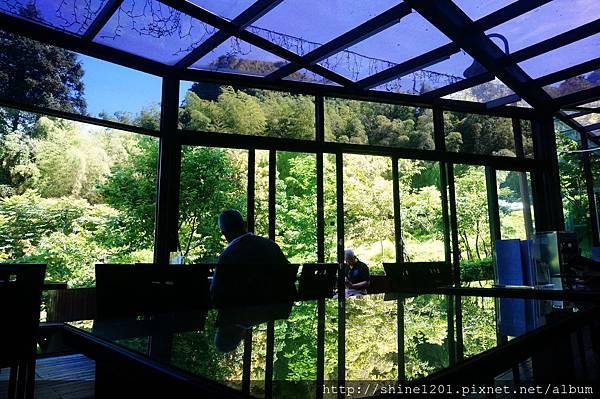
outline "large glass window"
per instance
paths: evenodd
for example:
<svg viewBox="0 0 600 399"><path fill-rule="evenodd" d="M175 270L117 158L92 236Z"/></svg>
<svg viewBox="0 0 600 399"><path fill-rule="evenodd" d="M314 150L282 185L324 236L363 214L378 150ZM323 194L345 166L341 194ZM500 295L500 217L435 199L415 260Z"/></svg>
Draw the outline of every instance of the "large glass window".
<svg viewBox="0 0 600 399"><path fill-rule="evenodd" d="M460 255L461 281L466 283L475 281L493 280L493 264L489 222L485 172L483 166L455 165L455 174L456 205L457 215Z"/></svg>
<svg viewBox="0 0 600 399"><path fill-rule="evenodd" d="M193 146L182 146L180 202L179 211L179 235L178 256L182 256L188 263L215 263L225 244L224 239L221 235L217 222L218 215L222 210L231 208L239 210L246 218L247 196L246 192L247 182L247 151Z"/></svg>
<svg viewBox="0 0 600 399"><path fill-rule="evenodd" d="M32 123L19 125L17 129L0 135L0 262L31 262L48 263L46 279L50 281L67 282L70 287L90 286L95 282L94 264L103 262L120 263L148 262L152 260L156 193L156 168L158 140L152 137L32 114L26 114ZM1 109L7 115L15 110Z"/></svg>
<svg viewBox="0 0 600 399"><path fill-rule="evenodd" d="M352 248L358 257L367 264L373 273L383 273L383 262L396 262L393 206L391 158L382 157L344 154L344 225L345 235L344 240L346 248Z"/></svg>
<svg viewBox="0 0 600 399"><path fill-rule="evenodd" d="M461 152L488 155L511 156L515 156L514 134L512 128L512 121L508 118L493 117L474 114L464 114L452 112L445 112L444 117L446 144L447 150L453 152Z"/></svg>
<svg viewBox="0 0 600 399"><path fill-rule="evenodd" d="M565 225L566 231L571 231L576 233L579 242L579 246L582 251L582 255L591 257L591 237L592 237L585 178L583 172L583 154L575 152L580 148L580 140L579 133L570 129L561 123L556 124L556 143L559 154L559 168Z"/></svg>
<svg viewBox="0 0 600 399"><path fill-rule="evenodd" d="M404 260L408 262L431 261L445 261L445 251L444 247L442 205L440 186L440 171L438 162L410 160L400 159L399 163L400 195L402 236L404 247Z"/></svg>
<svg viewBox="0 0 600 399"><path fill-rule="evenodd" d="M182 100L182 106L180 110L179 124L182 129L196 131L230 133L275 137L314 140L315 136L315 109L313 97L273 91L239 88L208 83L200 83L182 82L180 89L180 96Z"/></svg>
<svg viewBox="0 0 600 399"><path fill-rule="evenodd" d="M497 181L498 199L500 216L501 239L531 239L534 231L533 216L533 204L531 194L532 193L531 182L527 173L512 171L496 171Z"/></svg>
<svg viewBox="0 0 600 399"><path fill-rule="evenodd" d="M344 143L423 149L430 150L434 149L433 132L433 119L431 110L427 109L388 104L339 99L325 99L325 141Z"/></svg>
<svg viewBox="0 0 600 399"><path fill-rule="evenodd" d="M317 261L316 250L317 246L316 217L317 206L316 201L316 159L314 154L286 152L277 152L277 159L276 221L276 229L277 241L288 258L293 263L308 263Z"/></svg>

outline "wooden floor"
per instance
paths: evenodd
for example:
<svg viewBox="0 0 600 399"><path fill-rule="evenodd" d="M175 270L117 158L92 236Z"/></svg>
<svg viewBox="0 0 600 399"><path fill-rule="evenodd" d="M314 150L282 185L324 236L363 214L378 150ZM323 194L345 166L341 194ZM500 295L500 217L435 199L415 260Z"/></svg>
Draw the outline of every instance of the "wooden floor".
<svg viewBox="0 0 600 399"><path fill-rule="evenodd" d="M83 355L77 354L70 355L38 359L36 366L36 377L35 398L46 399L83 399L94 398L95 362ZM0 372L0 398L6 397L7 393L9 373L9 369L2 369Z"/></svg>

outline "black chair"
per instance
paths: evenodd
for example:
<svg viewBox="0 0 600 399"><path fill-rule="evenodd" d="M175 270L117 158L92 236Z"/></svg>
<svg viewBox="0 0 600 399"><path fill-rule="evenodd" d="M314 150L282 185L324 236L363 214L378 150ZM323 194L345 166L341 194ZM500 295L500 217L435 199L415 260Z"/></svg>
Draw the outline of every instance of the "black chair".
<svg viewBox="0 0 600 399"><path fill-rule="evenodd" d="M385 263L383 264L386 275L390 282L391 287L395 290L415 290L435 288L452 285L452 274L450 265L444 262L412 262L410 263Z"/></svg>
<svg viewBox="0 0 600 399"><path fill-rule="evenodd" d="M209 303L209 287L208 276L210 272L206 265L171 265L139 264L135 265L127 264L96 264L96 293L97 319L128 317L143 314L154 314L178 311L182 312L206 309Z"/></svg>
<svg viewBox="0 0 600 399"><path fill-rule="evenodd" d="M39 324L42 288L46 269L46 264L0 264L0 307L2 307L2 326L0 330L0 368L11 367L8 391L8 398L33 398L33 392L35 380L36 343Z"/></svg>
<svg viewBox="0 0 600 399"><path fill-rule="evenodd" d="M302 299L314 299L332 297L337 283L337 278L338 264L315 263L311 264L303 264L299 280L299 297Z"/></svg>
<svg viewBox="0 0 600 399"><path fill-rule="evenodd" d="M211 290L213 304L217 307L265 304L269 303L286 302L297 298L297 291L295 285L296 278L299 265L295 264L221 264L216 267Z"/></svg>

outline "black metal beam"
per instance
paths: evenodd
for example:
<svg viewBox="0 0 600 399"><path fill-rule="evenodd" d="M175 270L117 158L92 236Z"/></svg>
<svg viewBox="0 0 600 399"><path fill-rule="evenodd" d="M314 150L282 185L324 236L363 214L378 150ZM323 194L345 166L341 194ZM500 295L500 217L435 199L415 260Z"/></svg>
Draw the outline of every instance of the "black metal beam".
<svg viewBox="0 0 600 399"><path fill-rule="evenodd" d="M300 69L306 65L312 65L334 54L395 24L411 12L411 8L406 3L402 2L386 11L328 42L320 46L302 57L301 65L289 64L270 74L266 78L275 79L280 79Z"/></svg>
<svg viewBox="0 0 600 399"><path fill-rule="evenodd" d="M182 145L199 145L203 146L248 149L253 148L257 149L314 153L322 152L327 153L341 153L397 157L401 158L451 162L472 165L491 165L502 170L528 171L542 167L542 163L533 159L518 159L513 157L437 151L392 147L363 145L331 142L320 143L315 141L235 134L194 131L181 131L177 134Z"/></svg>
<svg viewBox="0 0 600 399"><path fill-rule="evenodd" d="M446 86L441 87L422 94L422 97L427 98L438 98L458 92L469 88L474 87L480 84L486 83L494 80L494 76L491 72L486 72L479 75L470 78L464 79Z"/></svg>
<svg viewBox="0 0 600 399"><path fill-rule="evenodd" d="M402 237L401 218L400 191L400 182L398 161L398 157L392 157L392 172L393 194L394 225L395 249L395 263L404 263L404 245Z"/></svg>
<svg viewBox="0 0 600 399"><path fill-rule="evenodd" d="M443 99L426 98L422 96L378 91L367 91L351 87L339 87L314 83L285 80L274 81L255 76L239 75L221 72L187 69L178 76L183 80L213 83L243 87L283 91L299 94L322 95L328 97L345 98L355 100L368 101L430 108L435 105L439 105L450 111L509 117L530 118L537 112L533 109L518 107L503 107L491 110L486 108L485 104L467 101Z"/></svg>
<svg viewBox="0 0 600 399"><path fill-rule="evenodd" d="M196 48L175 64L175 68L179 70L185 69L193 64L198 60L229 38L232 35L222 30L214 34ZM282 2L284 0L258 0L230 22L236 26L239 31L244 29Z"/></svg>
<svg viewBox="0 0 600 399"><path fill-rule="evenodd" d="M555 108L558 109L563 108L569 106L573 106L586 103L600 99L600 86L596 86L596 87L584 90L557 98L555 100Z"/></svg>
<svg viewBox="0 0 600 399"><path fill-rule="evenodd" d="M122 0L108 0L82 36L86 40L92 41L95 37L118 9L124 1Z"/></svg>
<svg viewBox="0 0 600 399"><path fill-rule="evenodd" d="M492 109L498 107L510 104L515 103L521 100L521 98L516 94L511 94L506 96L492 100L486 102L485 104L488 109Z"/></svg>
<svg viewBox="0 0 600 399"><path fill-rule="evenodd" d="M567 117L571 119L574 119L583 116L593 113L600 113L600 108L596 108L595 110L586 110L575 113L570 114L566 114Z"/></svg>
<svg viewBox="0 0 600 399"><path fill-rule="evenodd" d="M501 63L507 55L487 37L483 31L486 22L473 23L466 14L450 0L437 0L433 2L424 2L416 0L406 0L416 10L435 26L467 52L487 70L495 75L517 94L538 110L546 109L552 101L551 97L542 89L529 84L532 80L519 66L513 63L508 65Z"/></svg>
<svg viewBox="0 0 600 399"><path fill-rule="evenodd" d="M47 44L56 46L87 55L123 66L159 76L164 76L170 73L171 68L161 63L114 48L87 40L82 40L82 38L35 23L11 16L0 12L0 26L2 30L29 38Z"/></svg>
<svg viewBox="0 0 600 399"><path fill-rule="evenodd" d="M600 19L599 19L575 28L563 33L537 43L517 51L511 54L507 57L512 62L517 63L532 58L577 41L597 33L600 32Z"/></svg>
<svg viewBox="0 0 600 399"><path fill-rule="evenodd" d="M161 132L154 130L135 126L88 116L75 113L62 111L49 108L26 104L6 99L0 98L0 107L6 107L16 109L23 111L61 118L64 119L113 129L142 134L150 136L159 137Z"/></svg>
<svg viewBox="0 0 600 399"><path fill-rule="evenodd" d="M388 82L391 80L405 76L411 73L425 68L447 59L452 55L460 51L459 46L454 43L450 43L435 49L392 67L365 78L356 82L356 87L364 89L369 89Z"/></svg>
<svg viewBox="0 0 600 399"><path fill-rule="evenodd" d="M537 231L560 231L564 230L564 219L560 187L560 182L553 116L549 115L532 121L532 126L534 155L536 159L542 161L546 167L534 171L533 187L534 209L536 228Z"/></svg>
<svg viewBox="0 0 600 399"><path fill-rule="evenodd" d="M596 124L588 125L583 126L583 130L587 132L588 132L600 129L600 123L594 123Z"/></svg>
<svg viewBox="0 0 600 399"><path fill-rule="evenodd" d="M161 264L169 264L170 253L178 249L178 218L180 186L181 154L181 144L177 138L176 132L178 121L178 104L179 82L176 78L163 78L161 104L160 139L157 170L157 189L154 243L154 263Z"/></svg>

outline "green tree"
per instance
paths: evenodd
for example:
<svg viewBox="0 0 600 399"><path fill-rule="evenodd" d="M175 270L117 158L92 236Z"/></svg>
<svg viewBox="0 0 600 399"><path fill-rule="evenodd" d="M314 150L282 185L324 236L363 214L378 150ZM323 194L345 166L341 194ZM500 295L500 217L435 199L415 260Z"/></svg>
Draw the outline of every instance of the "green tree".
<svg viewBox="0 0 600 399"><path fill-rule="evenodd" d="M71 112L86 113L86 103L84 98L83 69L75 53L54 46L46 45L26 37L6 32L0 30L0 97L28 104L32 104ZM17 131L21 126L26 131L31 128L37 119L37 115L27 113L14 109L0 109L0 134ZM34 2L29 2L18 11L25 19L42 20Z"/></svg>

